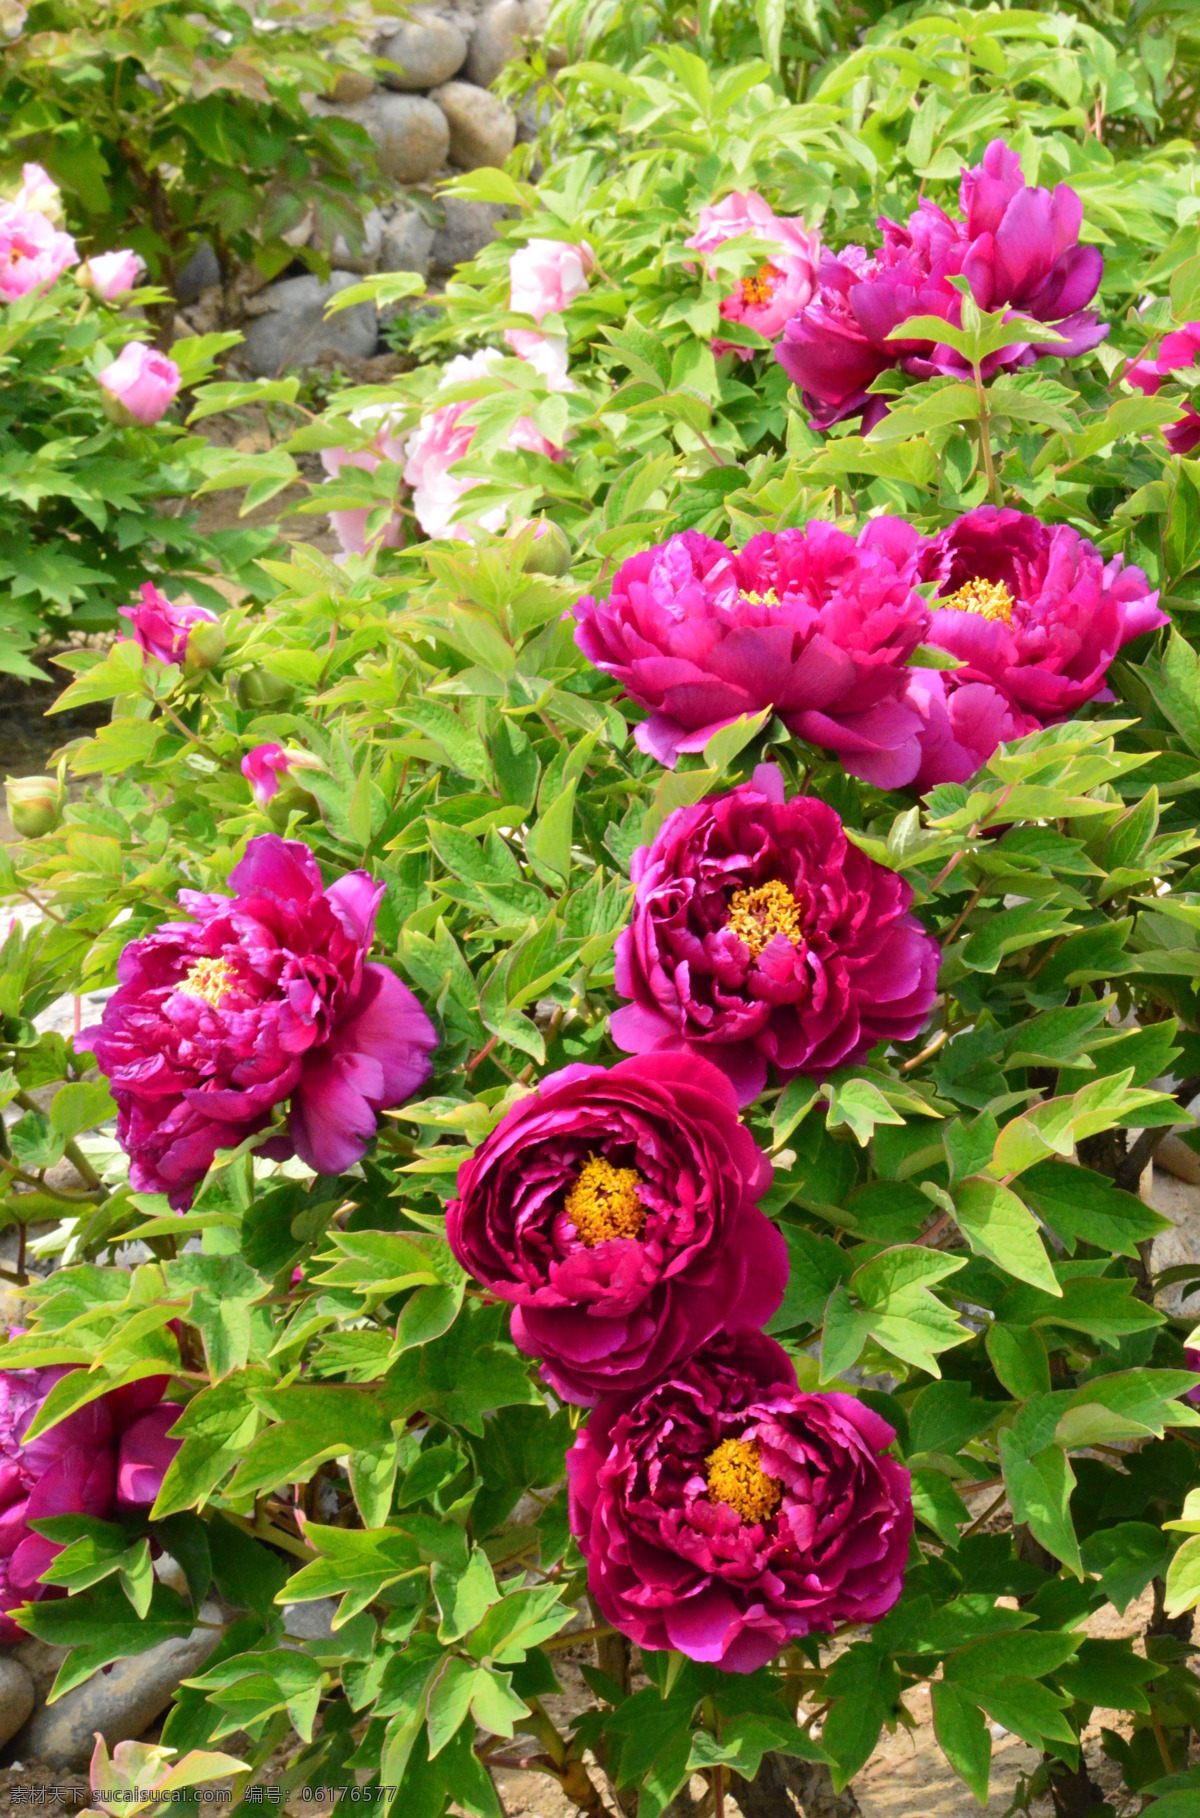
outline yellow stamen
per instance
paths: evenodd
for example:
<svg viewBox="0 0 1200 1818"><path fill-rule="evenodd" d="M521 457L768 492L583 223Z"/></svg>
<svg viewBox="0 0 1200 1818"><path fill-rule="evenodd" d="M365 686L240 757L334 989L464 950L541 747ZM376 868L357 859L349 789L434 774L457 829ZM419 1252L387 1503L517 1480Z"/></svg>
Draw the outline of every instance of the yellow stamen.
<svg viewBox="0 0 1200 1818"><path fill-rule="evenodd" d="M637 1195L642 1180L635 1169L616 1167L602 1156L590 1155L564 1200L563 1208L574 1227L580 1241L588 1248L614 1238L632 1239L641 1235L647 1212Z"/></svg>
<svg viewBox="0 0 1200 1818"><path fill-rule="evenodd" d="M762 1470L760 1452L757 1442L727 1438L707 1457L709 1499L729 1505L745 1523L762 1523L773 1514L782 1499L782 1484Z"/></svg>
<svg viewBox="0 0 1200 1818"><path fill-rule="evenodd" d="M768 261L761 266L756 274L741 281L741 299L744 307L761 307L770 303L780 275L779 271Z"/></svg>
<svg viewBox="0 0 1200 1818"><path fill-rule="evenodd" d="M748 603L773 607L781 605L775 588L771 587L764 593L753 591L742 591L739 598Z"/></svg>
<svg viewBox="0 0 1200 1818"><path fill-rule="evenodd" d="M730 913L726 925L749 949L755 959L777 935L782 934L794 945L803 937L802 911L793 894L781 880L772 880L757 887L736 891L730 901Z"/></svg>
<svg viewBox="0 0 1200 1818"><path fill-rule="evenodd" d="M1011 624L1013 615L1014 599L1007 585L1002 581L988 581L976 576L946 599L935 601L936 606L976 613L986 619Z"/></svg>
<svg viewBox="0 0 1200 1818"><path fill-rule="evenodd" d="M204 956L194 962L183 979L177 984L176 989L185 995L199 999L214 1008L218 1007L223 999L236 983L236 972L223 957Z"/></svg>

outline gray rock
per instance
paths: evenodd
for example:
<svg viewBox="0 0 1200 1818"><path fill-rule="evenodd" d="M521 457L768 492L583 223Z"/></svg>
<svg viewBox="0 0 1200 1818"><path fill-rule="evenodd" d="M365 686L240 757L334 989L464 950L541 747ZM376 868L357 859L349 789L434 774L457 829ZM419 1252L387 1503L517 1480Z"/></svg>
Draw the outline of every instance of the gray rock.
<svg viewBox="0 0 1200 1818"><path fill-rule="evenodd" d="M291 1638L310 1641L329 1641L333 1636L332 1619L339 1605L339 1599L334 1597L285 1606L283 1616L285 1633Z"/></svg>
<svg viewBox="0 0 1200 1818"><path fill-rule="evenodd" d="M18 1661L31 1678L34 1687L36 1703L43 1704L48 1696L63 1660L67 1657L69 1649L52 1645L32 1637L13 1646L9 1651L10 1655Z"/></svg>
<svg viewBox="0 0 1200 1818"><path fill-rule="evenodd" d="M214 250L207 240L200 242L191 257L175 278L175 297L178 302L185 305L196 301L204 290L221 282L221 270Z"/></svg>
<svg viewBox="0 0 1200 1818"><path fill-rule="evenodd" d="M346 104L363 101L376 92L378 85L374 77L368 73L347 69L339 72L332 91L332 100L337 103Z"/></svg>
<svg viewBox="0 0 1200 1818"><path fill-rule="evenodd" d="M421 14L401 23L400 28L379 42L378 54L400 66L399 70L386 72L384 80L390 89L405 91L428 90L450 79L461 70L467 55L467 39L455 24L434 15Z"/></svg>
<svg viewBox="0 0 1200 1818"><path fill-rule="evenodd" d="M168 1705L181 1680L199 1672L221 1638L221 1628L195 1628L187 1638L168 1641L96 1673L53 1704L40 1707L14 1738L14 1751L23 1759L33 1758L56 1767L82 1769L88 1765L94 1745L94 1732L101 1732L110 1748L118 1741L138 1738ZM206 1621L219 1622L217 1606L205 1606L201 1613Z"/></svg>
<svg viewBox="0 0 1200 1818"><path fill-rule="evenodd" d="M313 273L282 281L262 295L268 309L249 324L240 356L256 376L272 377L289 368L310 365L325 355L337 358L364 359L374 354L377 338L377 317L373 303L356 304L326 320L323 306L334 295L357 281L349 272L334 272L325 284Z"/></svg>
<svg viewBox="0 0 1200 1818"><path fill-rule="evenodd" d="M364 101L335 110L364 128L373 141L382 173L399 184L420 183L435 174L445 162L450 148L450 127L444 111L432 101L421 96L379 91Z"/></svg>
<svg viewBox="0 0 1200 1818"><path fill-rule="evenodd" d="M384 217L378 209L371 209L363 219L364 237L361 249L353 252L347 239L342 234L337 234L330 254L331 264L336 269L360 274L377 271L384 230Z"/></svg>
<svg viewBox="0 0 1200 1818"><path fill-rule="evenodd" d="M435 231L418 209L408 209L396 215L384 229L377 268L384 272L415 272L423 278L428 276L435 237Z"/></svg>
<svg viewBox="0 0 1200 1818"><path fill-rule="evenodd" d="M432 238L431 265L438 271L449 272L462 263L475 258L482 249L496 238L497 224L504 212L502 206L446 196L443 200L445 224Z"/></svg>
<svg viewBox="0 0 1200 1818"><path fill-rule="evenodd" d="M528 30L525 8L521 0L496 0L481 16L473 33L465 72L468 80L484 88L489 88L506 64L518 56L519 40Z"/></svg>
<svg viewBox="0 0 1200 1818"><path fill-rule="evenodd" d="M515 145L517 122L511 110L487 90L468 82L452 81L435 90L431 97L443 111L449 125L449 149L451 161L465 171L485 166L502 166Z"/></svg>
<svg viewBox="0 0 1200 1818"><path fill-rule="evenodd" d="M33 1679L23 1665L10 1654L0 1654L0 1746L8 1742L28 1719L34 1709L35 1691Z"/></svg>

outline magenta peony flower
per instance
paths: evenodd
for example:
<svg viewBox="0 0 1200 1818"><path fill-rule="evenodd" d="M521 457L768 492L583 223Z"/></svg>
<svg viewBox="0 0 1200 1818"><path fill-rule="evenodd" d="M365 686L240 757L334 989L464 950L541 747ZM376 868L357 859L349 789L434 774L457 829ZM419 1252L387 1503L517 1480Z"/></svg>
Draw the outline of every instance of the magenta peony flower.
<svg viewBox="0 0 1200 1818"><path fill-rule="evenodd" d="M108 1076L119 1110L118 1137L131 1159L130 1177L137 1190L166 1192L177 1207L186 1207L217 1153L267 1126L273 1107L291 1098L286 1144L318 1173L336 1174L356 1164L374 1134L379 1111L403 1103L429 1077L437 1035L409 989L387 967L367 960L383 885L356 871L324 889L315 859L305 845L267 834L252 840L229 878L233 897L181 891L179 899L191 920L170 923L125 948L118 965L119 988L105 1006L102 1022L81 1037Z"/></svg>
<svg viewBox="0 0 1200 1818"><path fill-rule="evenodd" d="M924 547L919 560L922 578L938 584L929 640L962 660L967 667L945 674L949 687L991 682L1021 712L1035 716L1042 725L1064 719L1088 701L1103 697L1106 672L1125 643L1168 622L1143 571L1116 556L1106 562L1097 547L1068 525L1050 525L1017 510L988 505L964 514Z"/></svg>
<svg viewBox="0 0 1200 1818"><path fill-rule="evenodd" d="M320 768L319 761L307 753L286 749L273 741L256 746L242 758L240 767L244 777L249 781L254 799L260 809L265 809L281 788L284 779L295 772Z"/></svg>
<svg viewBox="0 0 1200 1818"><path fill-rule="evenodd" d="M904 321L918 315L935 316L960 327L962 296L948 280L965 275L976 303L988 310L1003 309L1050 325L1062 341L1018 344L988 356L983 372L1030 364L1045 353L1065 358L1088 351L1108 332L1087 307L1098 289L1104 262L1098 249L1078 243L1083 208L1077 192L1062 184L1052 192L1026 185L1017 155L998 139L988 146L981 164L961 173L960 202L967 219L959 221L925 198L904 226L881 217L882 244L874 255L857 246L821 260L816 296L789 321L775 355L802 392L814 426L823 427L862 411L864 433L885 413L886 399L868 394L872 380L893 367L918 376L965 371L964 359L946 344L922 340L888 341L888 335Z"/></svg>
<svg viewBox="0 0 1200 1818"><path fill-rule="evenodd" d="M845 1393L801 1393L783 1348L757 1331L726 1333L639 1395L605 1395L567 1453L570 1525L587 1563L589 1591L606 1619L643 1649L673 1649L731 1672L753 1672L794 1639L881 1619L899 1598L913 1522L909 1473L886 1454L895 1432L866 1406Z"/></svg>
<svg viewBox="0 0 1200 1818"><path fill-rule="evenodd" d="M83 261L77 274L77 282L104 302L113 303L132 292L145 268L144 261L132 250L118 250L104 254L94 255Z"/></svg>
<svg viewBox="0 0 1200 1818"><path fill-rule="evenodd" d="M763 1324L781 1303L788 1268L784 1240L755 1204L771 1182L771 1167L740 1122L729 1080L703 1058L654 1053L604 1068L575 1064L553 1075L513 1107L458 1173L457 1198L448 1209L447 1236L458 1261L499 1298L513 1304L512 1336L519 1349L543 1360L543 1373L556 1391L570 1401L588 1403L607 1390L637 1389L670 1368L726 1323Z"/></svg>
<svg viewBox="0 0 1200 1818"><path fill-rule="evenodd" d="M148 426L158 422L166 412L180 388L181 376L178 367L170 359L141 343L135 341L127 343L116 360L98 374L98 383L109 395L117 421L135 422Z"/></svg>
<svg viewBox="0 0 1200 1818"><path fill-rule="evenodd" d="M913 671L906 700L922 714L921 763L914 784L920 794L941 782L966 782L984 765L1000 745L1040 729L1041 721L1015 707L997 687L985 682L959 682L954 673L920 669Z"/></svg>
<svg viewBox="0 0 1200 1818"><path fill-rule="evenodd" d="M23 1438L54 1384L70 1372L66 1367L36 1370L0 1370L0 1642L23 1640L25 1635L6 1613L26 1602L63 1594L39 1581L62 1547L34 1531L30 1523L70 1513L104 1518L113 1513L118 1474L118 1449L147 1420L164 1433L182 1411L178 1404L161 1402L169 1378L162 1375L110 1392L70 1414L27 1444ZM139 1479L130 1478L126 1506L138 1506L155 1500L139 1493L151 1483L145 1469ZM147 1466L163 1456L163 1447L177 1442L161 1442L151 1458L144 1439L132 1445L131 1458L146 1460Z"/></svg>
<svg viewBox="0 0 1200 1818"><path fill-rule="evenodd" d="M670 767L679 752L700 751L715 731L742 715L772 706L793 733L836 752L851 772L887 788L909 782L918 769L920 716L902 700L909 673L905 665L928 630L930 614L914 586L920 538L898 518L872 519L856 539L827 522L813 521L802 529L755 536L738 554L692 530L626 560L613 579L607 601L588 597L578 602L576 641L590 661L619 680L629 697L651 713L635 734L639 746Z"/></svg>
<svg viewBox="0 0 1200 1818"><path fill-rule="evenodd" d="M773 248L771 254L755 274L740 281L732 293L721 302L722 319L746 325L768 339L775 340L790 319L808 303L814 294L821 244L819 234L806 232L801 220L776 215L762 196L755 192L734 192L717 205L701 208L697 230L684 244L708 255L732 238L751 235ZM726 341L713 340L713 352L718 355L732 349L748 360L754 351ZM706 267L713 276L711 261L705 260Z"/></svg>
<svg viewBox="0 0 1200 1818"><path fill-rule="evenodd" d="M56 229L45 213L37 209L7 204L0 206L0 302L11 302L52 285L77 258L76 246L70 235Z"/></svg>
<svg viewBox="0 0 1200 1818"><path fill-rule="evenodd" d="M385 406L365 406L348 414L349 423L362 428L375 424L375 431L369 446L351 450L341 445L321 450L321 461L327 476L335 479L344 467L355 467L372 474L384 461L400 467L404 459L407 437L402 433L395 433L394 413ZM367 551L366 531L372 508L363 507L331 511L328 515L330 525L340 544L343 558L348 554L365 555ZM371 547L398 548L403 540L403 518L395 511L371 541Z"/></svg>
<svg viewBox="0 0 1200 1818"><path fill-rule="evenodd" d="M477 427L463 419L472 406L466 401L435 407L421 421L409 442L404 478L413 489L413 509L424 533L431 538L443 537L469 541L476 529L494 532L503 528L508 510L503 504L478 513L468 521L455 517L465 494L481 482L450 470L470 453ZM486 349L472 356L456 356L443 371L442 387L458 385L490 374L501 357L497 349ZM562 456L527 416L517 420L505 443L510 450L525 449L557 460Z"/></svg>
<svg viewBox="0 0 1200 1818"><path fill-rule="evenodd" d="M1147 395L1154 395L1175 371L1184 371L1200 363L1200 321L1165 335L1159 347L1157 357L1151 359L1148 348L1136 361L1128 363L1123 374L1124 379ZM1176 422L1165 427L1163 433L1172 453L1188 456L1200 443L1200 416L1190 398L1184 402L1182 413Z"/></svg>
<svg viewBox="0 0 1200 1818"><path fill-rule="evenodd" d="M198 605L172 602L150 582L142 583L138 604L120 608L117 615L129 621L133 640L148 657L166 665L177 664L190 674L212 666L224 651L225 639L218 614Z"/></svg>
<svg viewBox="0 0 1200 1818"><path fill-rule="evenodd" d="M547 313L560 314L577 297L586 292L595 257L586 242L577 245L563 241L534 237L513 253L510 262L510 311L534 317L539 324Z"/></svg>
<svg viewBox="0 0 1200 1818"><path fill-rule="evenodd" d="M1184 1368L1190 1371L1200 1372L1200 1350L1190 1347L1185 1347L1184 1356ZM1193 1405L1200 1404L1200 1384L1186 1392L1184 1399Z"/></svg>
<svg viewBox="0 0 1200 1818"><path fill-rule="evenodd" d="M169 1437L169 1431L183 1410L175 1403L163 1402L143 1414L121 1433L116 1462L115 1490L117 1506L123 1509L152 1506L158 1495L167 1471L182 1443L181 1439Z"/></svg>
<svg viewBox="0 0 1200 1818"><path fill-rule="evenodd" d="M702 1055L727 1073L743 1106L762 1093L771 1061L782 1080L801 1072L818 1077L861 1058L876 1042L908 1040L922 1029L935 995L940 950L910 910L912 891L906 882L847 841L838 813L818 800L798 795L786 801L779 768L762 764L749 784L672 813L631 864L636 893L633 921L616 943L616 989L632 1002L612 1013L611 1033L618 1046L633 1053L666 1050Z"/></svg>

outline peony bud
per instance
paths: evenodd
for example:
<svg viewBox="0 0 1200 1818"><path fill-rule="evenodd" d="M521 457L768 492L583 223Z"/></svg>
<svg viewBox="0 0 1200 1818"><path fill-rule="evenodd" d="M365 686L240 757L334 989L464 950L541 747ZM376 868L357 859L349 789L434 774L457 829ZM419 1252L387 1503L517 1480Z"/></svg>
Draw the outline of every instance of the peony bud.
<svg viewBox="0 0 1200 1818"><path fill-rule="evenodd" d="M226 638L220 619L206 618L193 623L187 633L186 646L182 667L184 675L190 677L215 668L223 655L226 647Z"/></svg>
<svg viewBox="0 0 1200 1818"><path fill-rule="evenodd" d="M145 267L142 259L131 250L119 250L90 257L81 263L75 275L77 283L101 301L112 303L131 293Z"/></svg>
<svg viewBox="0 0 1200 1818"><path fill-rule="evenodd" d="M289 703L293 697L293 687L280 677L259 666L255 666L239 674L235 686L235 694L239 706L246 710L280 706Z"/></svg>
<svg viewBox="0 0 1200 1818"><path fill-rule="evenodd" d="M135 341L127 344L117 359L98 375L98 382L105 393L104 408L114 422L127 424L135 421L147 426L156 423L165 413L179 390L182 375L175 363L143 344Z"/></svg>
<svg viewBox="0 0 1200 1818"><path fill-rule="evenodd" d="M522 520L516 521L507 534L510 539L519 535L533 525L534 538L523 564L525 572L560 578L570 570L573 552L571 544L562 528L548 519Z"/></svg>
<svg viewBox="0 0 1200 1818"><path fill-rule="evenodd" d="M64 787L58 778L41 775L19 778L6 778L4 786L6 803L10 819L16 832L24 838L37 838L51 832L60 824L65 798Z"/></svg>

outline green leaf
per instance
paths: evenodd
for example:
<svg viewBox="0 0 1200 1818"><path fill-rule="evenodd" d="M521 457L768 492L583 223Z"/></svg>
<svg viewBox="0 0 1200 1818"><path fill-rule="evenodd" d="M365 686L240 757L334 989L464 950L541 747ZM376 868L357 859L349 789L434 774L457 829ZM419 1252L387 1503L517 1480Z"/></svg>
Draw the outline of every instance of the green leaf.
<svg viewBox="0 0 1200 1818"><path fill-rule="evenodd" d="M431 1570L432 1585L441 1616L438 1631L439 1640L446 1644L458 1640L479 1624L485 1613L500 1597L490 1563L482 1550L475 1547L464 1571L459 1572L452 1565L435 1562Z"/></svg>
<svg viewBox="0 0 1200 1818"><path fill-rule="evenodd" d="M955 1220L975 1252L984 1256L1011 1275L1057 1297L1062 1293L1033 1216L1011 1190L978 1175L961 1183L954 1192Z"/></svg>
<svg viewBox="0 0 1200 1818"><path fill-rule="evenodd" d="M1015 1521L1026 1523L1034 1537L1078 1578L1083 1578L1082 1558L1070 1513L1070 1496L1076 1480L1065 1454L1055 1445L1047 1446L1030 1458L1010 1428L1000 1434L1001 1463Z"/></svg>
<svg viewBox="0 0 1200 1818"><path fill-rule="evenodd" d="M957 1685L941 1680L931 1686L931 1701L935 1735L948 1761L970 1788L981 1805L987 1805L991 1756L991 1735L983 1712Z"/></svg>
<svg viewBox="0 0 1200 1818"><path fill-rule="evenodd" d="M306 1539L320 1557L300 1568L277 1595L276 1602L297 1603L341 1594L342 1601L332 1623L335 1631L369 1605L385 1588L423 1570L420 1550L413 1536L398 1529L346 1530L306 1523Z"/></svg>
<svg viewBox="0 0 1200 1818"><path fill-rule="evenodd" d="M195 1620L188 1603L167 1587L155 1582L148 1614L140 1619L122 1589L110 1578L89 1589L82 1590L61 1601L47 1601L25 1607L21 1623L37 1638L68 1650L47 1700L50 1704L110 1662L138 1656L163 1642L188 1636Z"/></svg>

